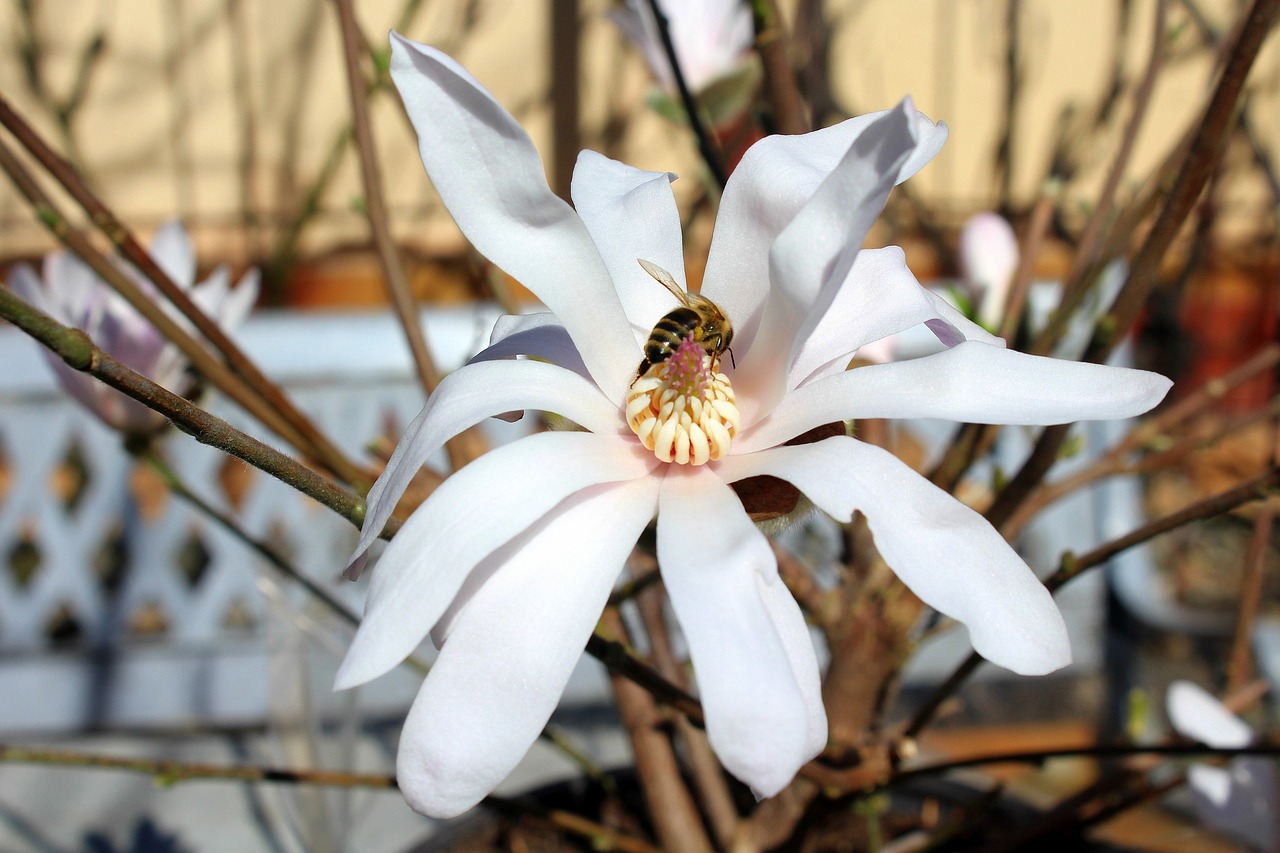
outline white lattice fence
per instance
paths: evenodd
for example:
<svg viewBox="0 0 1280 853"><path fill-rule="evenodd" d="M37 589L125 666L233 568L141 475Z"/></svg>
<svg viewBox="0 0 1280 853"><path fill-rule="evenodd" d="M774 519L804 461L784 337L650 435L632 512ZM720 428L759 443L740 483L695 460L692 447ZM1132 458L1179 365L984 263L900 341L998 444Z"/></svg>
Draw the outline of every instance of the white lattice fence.
<svg viewBox="0 0 1280 853"><path fill-rule="evenodd" d="M125 454L118 437L62 395L33 343L10 328L0 330L0 585L0 730L43 731L126 726L251 723L263 719L268 709L269 612L260 588L273 574L248 546L186 502L166 493L152 474ZM363 446L389 428L403 428L422 404L421 391L411 377L400 333L389 316L269 315L254 318L239 335L250 354L346 452L363 459ZM175 431L163 440L163 454L189 487L215 507L235 516L250 535L275 545L294 565L358 612L364 589L337 578L356 536L350 525L282 484ZM426 321L441 366L451 369L483 344L495 311L479 308L432 314ZM417 679L403 676L375 685L363 704L398 708L410 699ZM215 397L204 401L214 413L272 444L275 439L233 406ZM496 422L489 427L498 442L528 428ZM306 613L306 599L284 584L285 597Z"/></svg>

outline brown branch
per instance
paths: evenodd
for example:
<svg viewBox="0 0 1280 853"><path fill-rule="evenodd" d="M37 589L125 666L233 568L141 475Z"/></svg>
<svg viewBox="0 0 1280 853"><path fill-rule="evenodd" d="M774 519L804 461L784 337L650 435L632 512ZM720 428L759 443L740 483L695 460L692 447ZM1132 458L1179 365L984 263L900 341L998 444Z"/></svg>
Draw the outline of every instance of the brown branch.
<svg viewBox="0 0 1280 853"><path fill-rule="evenodd" d="M663 849L689 851L693 853L711 853L712 847L692 797L683 781L673 745L663 723L663 718L653 697L635 683L619 674L611 672L610 679L622 724L631 741L637 773L655 832ZM626 644L628 635L617 610L609 609L604 613L599 628Z"/></svg>
<svg viewBox="0 0 1280 853"><path fill-rule="evenodd" d="M789 40L776 0L751 0L756 50L761 60L765 91L773 116L776 132L783 134L803 134L811 129L805 113L788 50Z"/></svg>

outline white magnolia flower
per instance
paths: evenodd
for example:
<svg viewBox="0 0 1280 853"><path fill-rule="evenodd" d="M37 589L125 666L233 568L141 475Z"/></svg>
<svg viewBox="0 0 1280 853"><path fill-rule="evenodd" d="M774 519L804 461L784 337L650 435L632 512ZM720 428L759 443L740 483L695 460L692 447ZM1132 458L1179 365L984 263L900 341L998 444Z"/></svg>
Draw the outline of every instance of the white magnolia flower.
<svg viewBox="0 0 1280 853"><path fill-rule="evenodd" d="M680 222L667 173L642 172L587 150L578 159L571 207L549 191L533 143L488 92L449 57L393 34L392 75L415 126L426 171L464 234L481 253L533 291L552 312L501 321L489 349L444 380L406 433L372 492L353 567L356 571L413 474L450 436L489 416L529 409L557 413L583 430L535 434L491 451L446 480L404 523L373 572L364 618L335 681L350 688L392 670L429 632L443 648L405 721L396 770L411 806L433 816L455 815L481 800L515 766L548 720L640 532L657 515L657 554L665 587L690 650L711 744L727 769L764 797L778 792L827 741L818 667L803 616L778 576L772 551L730 484L766 474L787 480L837 520L864 512L884 559L925 602L965 624L979 653L1019 673L1046 673L1070 661L1065 626L1049 594L991 525L888 453L840 433L814 443L782 446L808 431L850 418L943 417L964 421L1029 424L1130 416L1153 407L1171 384L1155 374L1037 358L1012 351L916 283L897 248L857 251L893 185L914 173L940 149L947 131L914 110L910 102L806 135L769 137L750 148L724 191L702 291L733 323L732 353L713 374L709 358L681 356L692 391L653 416L676 425L652 431L626 407L640 393L662 398L659 382L633 381L649 331L677 302L636 260L660 267L685 286ZM843 369L860 345L926 322L950 349L912 362ZM730 441L702 442L695 427L710 406ZM696 389L735 397L736 407L697 399Z"/></svg>
<svg viewBox="0 0 1280 853"><path fill-rule="evenodd" d="M1205 824L1263 850L1274 850L1280 841L1280 827L1277 823L1278 789L1274 760L1262 757L1242 757L1231 760L1225 767L1194 763L1188 769L1188 781L1193 795L1196 813ZM1224 749L1245 747L1254 741L1254 732L1246 723L1200 686L1188 681L1177 681L1169 686L1166 705L1170 721L1180 734L1211 747Z"/></svg>
<svg viewBox="0 0 1280 853"><path fill-rule="evenodd" d="M74 254L62 251L47 254L43 261L43 279L25 264L13 268L9 282L18 294L61 323L81 329L100 348L130 368L175 393L185 395L192 387L186 359L157 329ZM250 269L233 290L226 267L219 267L203 282L195 285L196 262L190 239L179 222L169 222L158 231L148 252L157 264L204 311L229 330L239 325L252 309L258 295L258 272ZM165 425L166 418L85 373L72 369L47 350L43 351L65 389L110 426L129 433L149 433ZM161 300L153 285L129 264L118 260L116 265L147 294ZM190 324L165 302L172 315L186 325Z"/></svg>
<svg viewBox="0 0 1280 853"><path fill-rule="evenodd" d="M1007 220L994 212L980 212L970 217L962 228L959 241L959 260L963 279L979 301L978 319L986 328L997 328L1003 319L1003 313L1019 262L1019 250L1014 232Z"/></svg>
<svg viewBox="0 0 1280 853"><path fill-rule="evenodd" d="M750 10L742 0L659 0L659 6L668 22L668 29L682 73L691 92L700 92L714 82L732 75L740 70L754 39ZM625 8L611 12L610 16L625 36L636 44L655 78L667 91L675 92L676 82L653 13L648 0L627 0Z"/></svg>

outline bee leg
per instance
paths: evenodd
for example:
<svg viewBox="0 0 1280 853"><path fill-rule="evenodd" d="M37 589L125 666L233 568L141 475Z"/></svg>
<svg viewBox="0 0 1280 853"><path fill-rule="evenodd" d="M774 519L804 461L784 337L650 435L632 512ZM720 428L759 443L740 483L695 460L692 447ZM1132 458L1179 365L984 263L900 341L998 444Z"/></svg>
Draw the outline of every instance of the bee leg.
<svg viewBox="0 0 1280 853"><path fill-rule="evenodd" d="M635 382L639 380L652 365L649 359L645 358L640 362L635 376L629 385L629 388L634 386Z"/></svg>

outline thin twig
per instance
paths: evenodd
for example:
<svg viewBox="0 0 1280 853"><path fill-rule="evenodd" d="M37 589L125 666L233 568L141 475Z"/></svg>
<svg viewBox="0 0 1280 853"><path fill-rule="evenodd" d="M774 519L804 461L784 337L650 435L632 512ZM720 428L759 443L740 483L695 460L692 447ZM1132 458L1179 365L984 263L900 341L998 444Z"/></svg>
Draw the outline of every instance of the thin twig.
<svg viewBox="0 0 1280 853"><path fill-rule="evenodd" d="M668 60L681 102L694 135L701 155L718 186L723 190L727 182L727 174L724 168L723 160L703 121L697 104L689 88L685 77L670 34L668 21L657 0L648 0L663 48Z"/></svg>
<svg viewBox="0 0 1280 853"><path fill-rule="evenodd" d="M187 762L164 759L128 758L62 750L24 747L0 743L0 763L32 764L118 770L141 773L154 777L157 783L167 786L195 780L210 780L296 784L316 784L333 786L393 789L397 787L394 776L384 774L363 774L344 771L279 768L240 764L229 766Z"/></svg>
<svg viewBox="0 0 1280 853"><path fill-rule="evenodd" d="M754 46L761 60L765 92L772 112L776 132L784 134L803 134L811 129L805 117L803 105L789 53L789 39L776 0L751 0L755 37Z"/></svg>
<svg viewBox="0 0 1280 853"><path fill-rule="evenodd" d="M1002 763L1038 763L1057 758L1112 758L1149 755L1172 757L1199 757L1232 758L1242 756L1280 756L1280 744L1272 743L1253 744L1248 746L1227 748L1195 744L1169 744L1141 745L1136 744L1102 745L986 754L901 770L897 772L886 782L886 786L895 786L915 778L941 774L960 769Z"/></svg>
<svg viewBox="0 0 1280 853"><path fill-rule="evenodd" d="M270 767L241 764L229 766L161 759L131 758L62 750L0 744L0 763L20 764L112 770L139 773L152 776L158 785L169 786L185 782L204 781L321 785L350 788L398 789L395 777L388 774L368 774L343 771ZM658 849L642 840L619 833L601 824L563 810L537 808L513 799L489 796L481 803L502 813L517 815L529 814L539 817L564 830L602 844L600 848L626 851L630 853L659 853Z"/></svg>
<svg viewBox="0 0 1280 853"><path fill-rule="evenodd" d="M1145 117L1162 63L1166 39L1168 0L1157 0L1151 49L1142 80L1134 94L1131 114L1102 190L1081 236L1070 268L1064 279L1062 304L1058 310L1063 329L1066 319L1083 296L1076 293L1086 269L1091 268L1097 260L1103 231L1110 219L1116 196L1124 173L1129 163L1138 132ZM1062 333L1060 328L1056 334L1047 334L1047 340L1054 340Z"/></svg>

